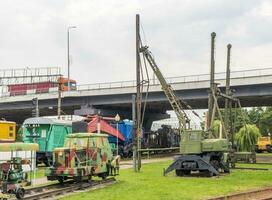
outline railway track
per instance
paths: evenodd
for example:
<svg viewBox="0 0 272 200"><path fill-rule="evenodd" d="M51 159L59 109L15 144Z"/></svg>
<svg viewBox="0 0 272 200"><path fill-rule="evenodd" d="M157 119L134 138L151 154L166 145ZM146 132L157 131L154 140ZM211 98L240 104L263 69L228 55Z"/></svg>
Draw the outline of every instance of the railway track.
<svg viewBox="0 0 272 200"><path fill-rule="evenodd" d="M272 187L268 187L270 188L266 188L254 190L242 192L237 193L229 195L216 197L208 199L209 200L271 200L272 198Z"/></svg>
<svg viewBox="0 0 272 200"><path fill-rule="evenodd" d="M234 170L252 170L259 171L257 170L262 171L271 171L272 169L266 168L262 168L248 167L237 167L233 168L230 169Z"/></svg>
<svg viewBox="0 0 272 200"><path fill-rule="evenodd" d="M52 199L53 199L58 196L65 195L69 193L71 193L75 191L90 189L98 187L100 187L114 183L116 181L115 178L107 178L109 179L101 180L95 180L90 183L85 182L79 183L71 182L73 181L66 182L63 184L52 184L47 186L43 186L32 188L26 190L25 197L22 199L29 200Z"/></svg>

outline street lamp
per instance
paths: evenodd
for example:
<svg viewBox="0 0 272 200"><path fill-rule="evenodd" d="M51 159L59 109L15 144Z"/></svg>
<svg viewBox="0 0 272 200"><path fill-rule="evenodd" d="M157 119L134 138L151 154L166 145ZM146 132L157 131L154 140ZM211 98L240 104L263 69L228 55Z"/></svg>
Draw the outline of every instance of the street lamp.
<svg viewBox="0 0 272 200"><path fill-rule="evenodd" d="M68 91L70 91L70 30L74 28L76 28L76 26L69 26L67 29L67 52L68 56L67 54L68 63L67 61L68 67Z"/></svg>
<svg viewBox="0 0 272 200"><path fill-rule="evenodd" d="M115 121L117 122L116 126L117 134L116 140L117 148L116 155L118 155L118 143L119 137L118 139L119 134L118 127L118 123L120 120L120 116L117 114L115 117Z"/></svg>

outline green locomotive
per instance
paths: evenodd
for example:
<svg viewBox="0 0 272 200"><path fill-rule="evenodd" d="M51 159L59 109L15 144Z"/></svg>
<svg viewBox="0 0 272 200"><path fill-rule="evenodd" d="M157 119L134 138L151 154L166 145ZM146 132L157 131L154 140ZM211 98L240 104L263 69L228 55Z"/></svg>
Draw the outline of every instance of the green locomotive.
<svg viewBox="0 0 272 200"><path fill-rule="evenodd" d="M2 143L0 146L0 155L1 159L0 168L0 199L8 199L14 196L18 199L22 199L24 197L25 191L24 187L31 185L33 178L34 180L33 174L35 174L35 153L38 149L38 144L11 143Z"/></svg>
<svg viewBox="0 0 272 200"><path fill-rule="evenodd" d="M37 151L37 164L43 163L47 166L50 166L52 163L52 152L54 148L61 147L63 146L66 136L72 132L72 122L63 120L53 119L42 117L35 117L33 118L29 118L24 121L23 126L23 139L24 143L35 143L39 144L39 151Z"/></svg>
<svg viewBox="0 0 272 200"><path fill-rule="evenodd" d="M119 173L119 166L120 156L113 157L110 145L108 139L108 135L104 134L90 133L77 133L68 135L65 141L64 147L60 148L55 148L53 152L53 165L45 170L45 174L48 180L57 180L62 184L65 180L72 179L79 182L85 179L91 181L93 176L98 176L104 179L111 174L116 172Z"/></svg>

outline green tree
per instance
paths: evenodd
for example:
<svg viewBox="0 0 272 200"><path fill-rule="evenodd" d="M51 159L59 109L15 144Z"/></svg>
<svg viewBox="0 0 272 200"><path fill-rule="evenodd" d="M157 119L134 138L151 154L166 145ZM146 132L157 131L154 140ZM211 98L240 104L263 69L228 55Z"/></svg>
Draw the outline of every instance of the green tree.
<svg viewBox="0 0 272 200"><path fill-rule="evenodd" d="M264 136L268 136L269 133L272 134L272 107L267 107L260 117L259 126L261 133Z"/></svg>
<svg viewBox="0 0 272 200"><path fill-rule="evenodd" d="M233 127L234 125L235 130L238 130L243 127L245 123L250 123L249 116L248 118L248 113L247 109L243 108L242 109L238 108L235 110L233 107L231 114L231 118L233 122ZM221 113L222 117L223 115L223 120L225 121L224 117L225 115L225 109L220 109ZM219 117L217 113L215 116L216 121L217 120L219 120Z"/></svg>
<svg viewBox="0 0 272 200"><path fill-rule="evenodd" d="M256 125L260 130L260 121L264 111L265 110L261 107L254 107L250 109L247 112L248 119L247 123L253 124L257 124Z"/></svg>
<svg viewBox="0 0 272 200"><path fill-rule="evenodd" d="M256 144L258 139L261 135L259 129L256 125L252 124L248 124L244 126L243 126L236 135L235 138L236 142L238 146L239 151L252 151Z"/></svg>
<svg viewBox="0 0 272 200"><path fill-rule="evenodd" d="M220 126L221 122L220 120L214 120L212 126L212 131L213 135L217 138L219 137L220 130Z"/></svg>

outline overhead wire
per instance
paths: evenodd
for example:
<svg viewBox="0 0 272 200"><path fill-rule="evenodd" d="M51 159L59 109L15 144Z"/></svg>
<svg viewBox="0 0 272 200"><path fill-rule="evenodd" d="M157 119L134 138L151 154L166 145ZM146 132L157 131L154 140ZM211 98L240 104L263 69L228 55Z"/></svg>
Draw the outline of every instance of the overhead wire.
<svg viewBox="0 0 272 200"><path fill-rule="evenodd" d="M142 54L142 59L140 59L140 66L141 74L142 78L141 85L141 103L142 101L142 95L144 88L144 84L148 83L146 88L143 106L143 109L141 109L142 113L141 122L141 128L142 126L144 121L145 113L147 102L148 95L149 91L149 82L150 84L149 78L149 74L147 68L146 61L143 55ZM143 32L145 42L146 42L146 38L144 32L142 24L140 22L140 26ZM143 45L141 36L139 36L140 47L143 47ZM141 60L143 60L144 66L145 69L143 70L142 62ZM147 81L145 78L144 73L144 71L147 79Z"/></svg>

